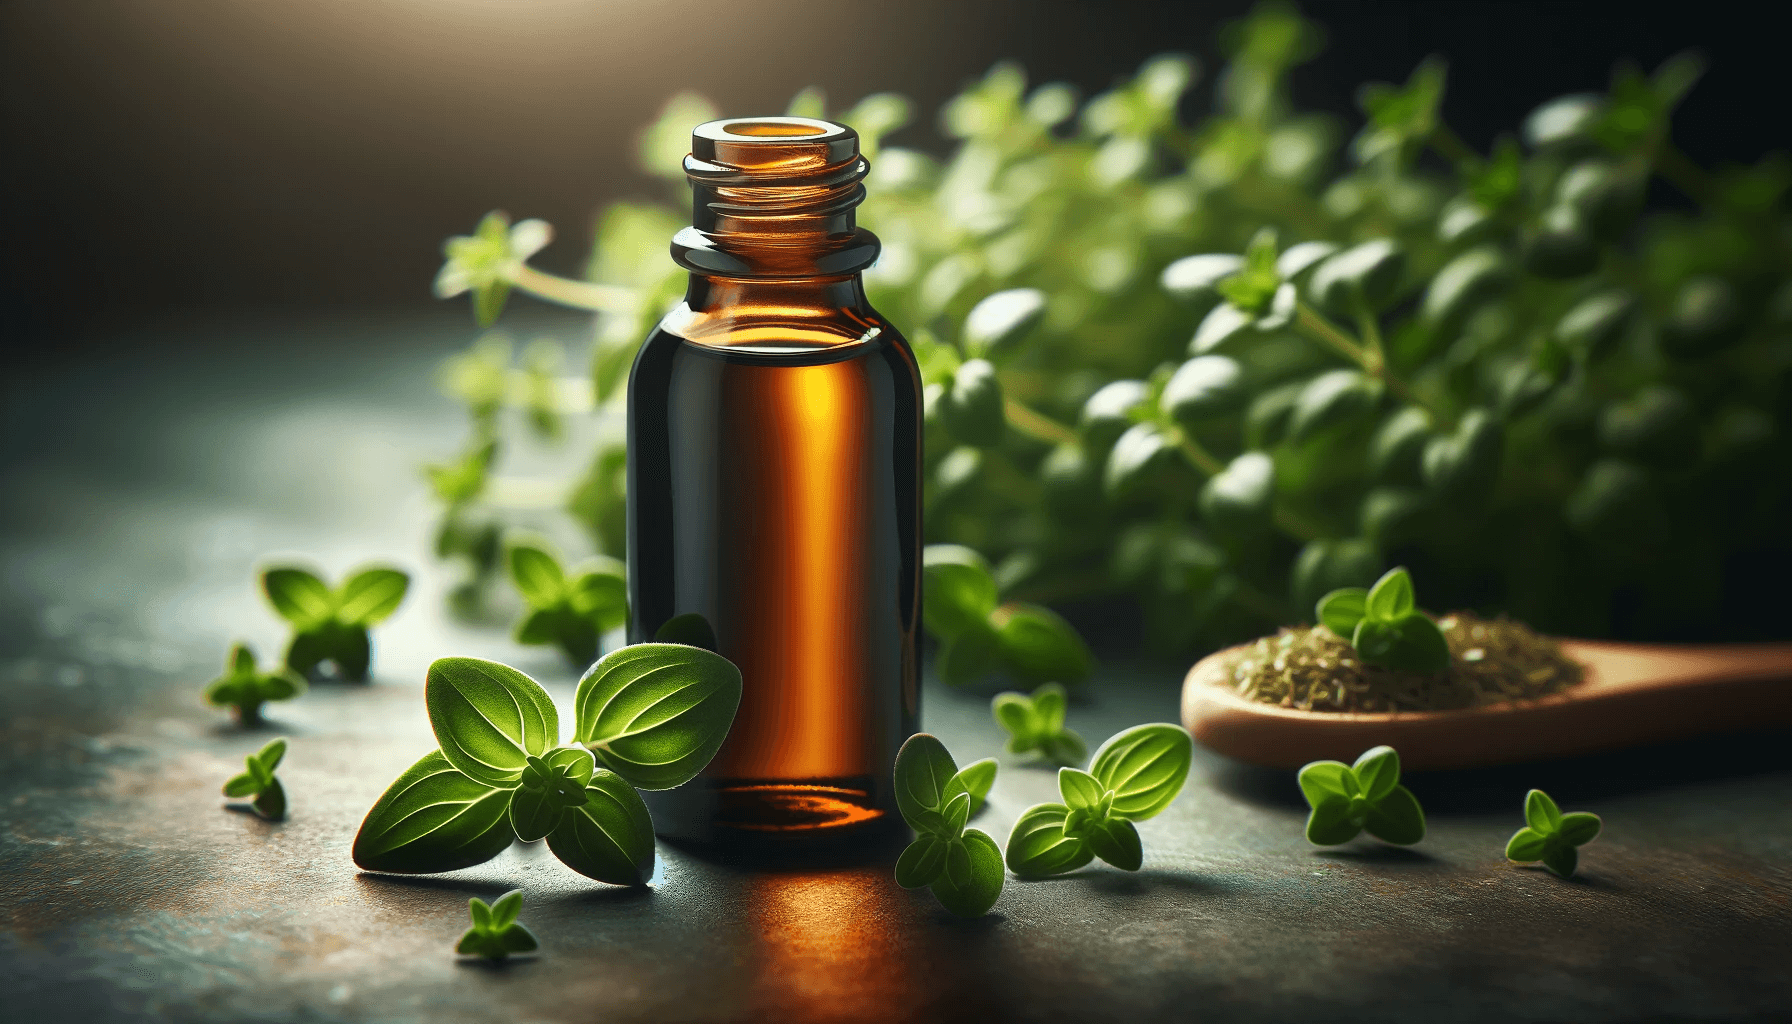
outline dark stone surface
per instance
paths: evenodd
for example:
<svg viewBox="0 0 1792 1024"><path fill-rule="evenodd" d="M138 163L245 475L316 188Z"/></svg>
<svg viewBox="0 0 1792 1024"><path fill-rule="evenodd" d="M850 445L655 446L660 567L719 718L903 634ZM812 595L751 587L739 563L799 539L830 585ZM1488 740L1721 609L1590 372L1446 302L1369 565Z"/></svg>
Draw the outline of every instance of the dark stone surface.
<svg viewBox="0 0 1792 1024"><path fill-rule="evenodd" d="M432 746L420 693L424 666L446 653L498 657L538 676L565 706L575 677L550 651L512 646L501 625L467 626L442 612L448 575L427 557L428 500L414 466L453 451L463 430L457 409L432 395L432 362L465 335L366 326L251 331L170 354L154 344L122 345L101 362L8 380L0 521L0 1016L6 1020L631 1021L983 1019L1642 1020L1772 1019L1792 1009L1792 788L1786 736L1738 737L1529 768L1410 779L1431 812L1431 835L1415 849L1309 847L1292 778L1200 755L1187 789L1168 812L1142 826L1146 867L1132 876L1098 865L1054 881L1010 882L991 916L967 923L891 882L894 849L869 853L866 861L769 869L724 865L663 843L651 888L612 889L570 873L537 843L462 872L418 880L358 873L347 855L358 820L391 778ZM335 574L364 559L391 558L420 573L419 587L377 638L370 686L320 685L298 703L270 706L268 729L245 733L197 701L235 636L273 657L283 633L251 585L252 566L271 553L305 554ZM1504 863L1502 849L1532 784L1607 821L1573 882ZM1070 713L1092 743L1127 724L1174 717L1179 671L1113 661ZM467 924L466 899L522 887L541 955L501 965L461 962L449 950ZM290 820L276 824L226 809L218 787L271 735L292 739L281 773L291 799ZM924 720L964 762L999 749L984 698L930 688ZM1052 772L1005 761L980 827L1002 840L1019 810L1054 793ZM523 463L551 464L553 452L522 452Z"/></svg>

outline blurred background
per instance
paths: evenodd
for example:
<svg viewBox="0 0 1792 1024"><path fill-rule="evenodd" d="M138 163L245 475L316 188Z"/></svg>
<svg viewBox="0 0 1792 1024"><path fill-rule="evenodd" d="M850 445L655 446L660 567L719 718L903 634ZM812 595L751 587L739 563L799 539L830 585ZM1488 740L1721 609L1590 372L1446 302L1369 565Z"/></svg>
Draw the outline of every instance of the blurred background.
<svg viewBox="0 0 1792 1024"><path fill-rule="evenodd" d="M783 111L807 88L804 112L866 118L871 93L908 97L881 141L862 218L886 240L885 260L867 279L874 301L914 342L929 387L927 540L970 545L986 554L1005 597L1054 605L1114 648L1182 657L1308 618L1318 594L1409 564L1430 606L1507 613L1563 635L1742 640L1786 635L1792 493L1792 247L1779 41L1739 8L1537 3L948 3L383 0L296 4L13 0L0 6L4 132L0 320L8 355L0 457L54 475L83 442L148 485L168 482L172 464L248 463L247 446L173 438L174 413L229 393L320 422L349 398L387 417L378 490L336 474L330 453L368 441L369 431L281 435L314 462L283 486L416 502L408 537L465 570L460 585L504 597L498 538L515 525L556 531L571 555L620 551L623 494L616 390L639 340L682 286L665 244L689 208L676 157L705 108L667 104L695 93L728 115ZM466 301L431 297L445 242L496 209L552 223L558 235L532 265L626 288L630 305L598 317L518 297L498 325L532 346L478 345ZM953 390L970 309L993 292L1038 288L1040 326L995 357L1004 394L1034 411L980 433L934 399ZM1265 253L1299 242L1390 245L1399 258L1284 265L1258 304L1173 271L1182 256L1242 252L1261 227L1280 231ZM1284 278L1353 337L1341 347L1310 323L1273 325L1266 302ZM12 483L3 525L53 518ZM1260 332L1197 340L1215 316L1250 316ZM137 451L113 438L141 420ZM1379 379L1383 331L1395 381Z"/></svg>
<svg viewBox="0 0 1792 1024"><path fill-rule="evenodd" d="M4 125L0 210L8 243L0 252L0 326L16 359L60 358L102 344L119 329L247 314L334 318L349 311L444 312L427 293L445 235L462 232L493 206L554 223L561 238L535 262L568 274L584 265L594 216L609 200L666 197L666 186L636 169L635 138L674 92L694 89L734 115L781 110L801 87L819 85L839 105L882 90L910 96L916 117L889 142L943 155L948 148L934 117L943 102L1000 60L1018 60L1034 82L1065 80L1090 97L1161 51L1184 50L1217 67L1216 28L1250 9L1248 2L1130 3L911 0L903 3L416 0L267 4L209 0L14 0L0 5L0 72ZM1698 162L1751 161L1785 141L1779 42L1740 7L1561 3L1308 3L1303 9L1328 32L1329 46L1292 75L1294 106L1358 120L1354 91L1362 81L1402 82L1424 56L1440 52L1452 62L1444 116L1470 144L1482 149L1544 99L1604 86L1620 57L1652 69L1671 53L1697 46L1710 57L1710 71L1682 106L1675 139ZM1186 121L1213 108L1211 73L1183 98Z"/></svg>

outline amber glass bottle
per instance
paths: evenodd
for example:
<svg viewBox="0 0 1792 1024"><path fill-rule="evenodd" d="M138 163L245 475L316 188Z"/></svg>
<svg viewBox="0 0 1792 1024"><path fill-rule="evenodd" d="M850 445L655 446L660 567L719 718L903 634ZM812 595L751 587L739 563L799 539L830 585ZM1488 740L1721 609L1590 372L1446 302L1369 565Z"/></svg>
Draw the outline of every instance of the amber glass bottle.
<svg viewBox="0 0 1792 1024"><path fill-rule="evenodd" d="M710 122L696 128L685 168L694 192L694 224L672 239L672 257L691 273L687 297L646 340L633 366L628 395L628 573L632 612L630 642L662 639L709 643L741 669L746 688L729 738L703 774L679 790L647 795L660 833L714 843L856 836L896 823L890 773L898 746L918 725L921 389L913 353L899 333L867 304L859 274L878 256L877 238L854 224L868 166L851 127L807 118L767 117Z"/></svg>

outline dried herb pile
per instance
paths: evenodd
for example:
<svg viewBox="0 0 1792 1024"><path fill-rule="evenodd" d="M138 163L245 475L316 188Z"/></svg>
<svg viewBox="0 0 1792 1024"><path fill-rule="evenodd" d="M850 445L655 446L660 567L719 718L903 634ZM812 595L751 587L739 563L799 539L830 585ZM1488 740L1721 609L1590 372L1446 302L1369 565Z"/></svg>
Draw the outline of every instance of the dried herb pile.
<svg viewBox="0 0 1792 1024"><path fill-rule="evenodd" d="M1363 712L1452 710L1543 697L1582 682L1582 667L1562 653L1558 644L1520 622L1455 613L1437 620L1452 654L1449 670L1436 674L1401 672L1365 664L1349 642L1323 626L1287 628L1227 655L1222 679L1243 697L1301 710Z"/></svg>

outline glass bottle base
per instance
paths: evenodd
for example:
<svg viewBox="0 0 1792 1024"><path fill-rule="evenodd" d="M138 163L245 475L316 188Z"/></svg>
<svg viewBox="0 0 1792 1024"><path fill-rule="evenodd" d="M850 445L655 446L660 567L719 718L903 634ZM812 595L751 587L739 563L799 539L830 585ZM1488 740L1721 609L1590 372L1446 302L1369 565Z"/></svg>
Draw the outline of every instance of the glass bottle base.
<svg viewBox="0 0 1792 1024"><path fill-rule="evenodd" d="M834 779L792 780L722 779L701 777L675 790L643 793L653 817L656 831L666 838L720 847L774 847L849 844L862 840L871 842L904 826L892 807L880 806L878 789L869 777Z"/></svg>

